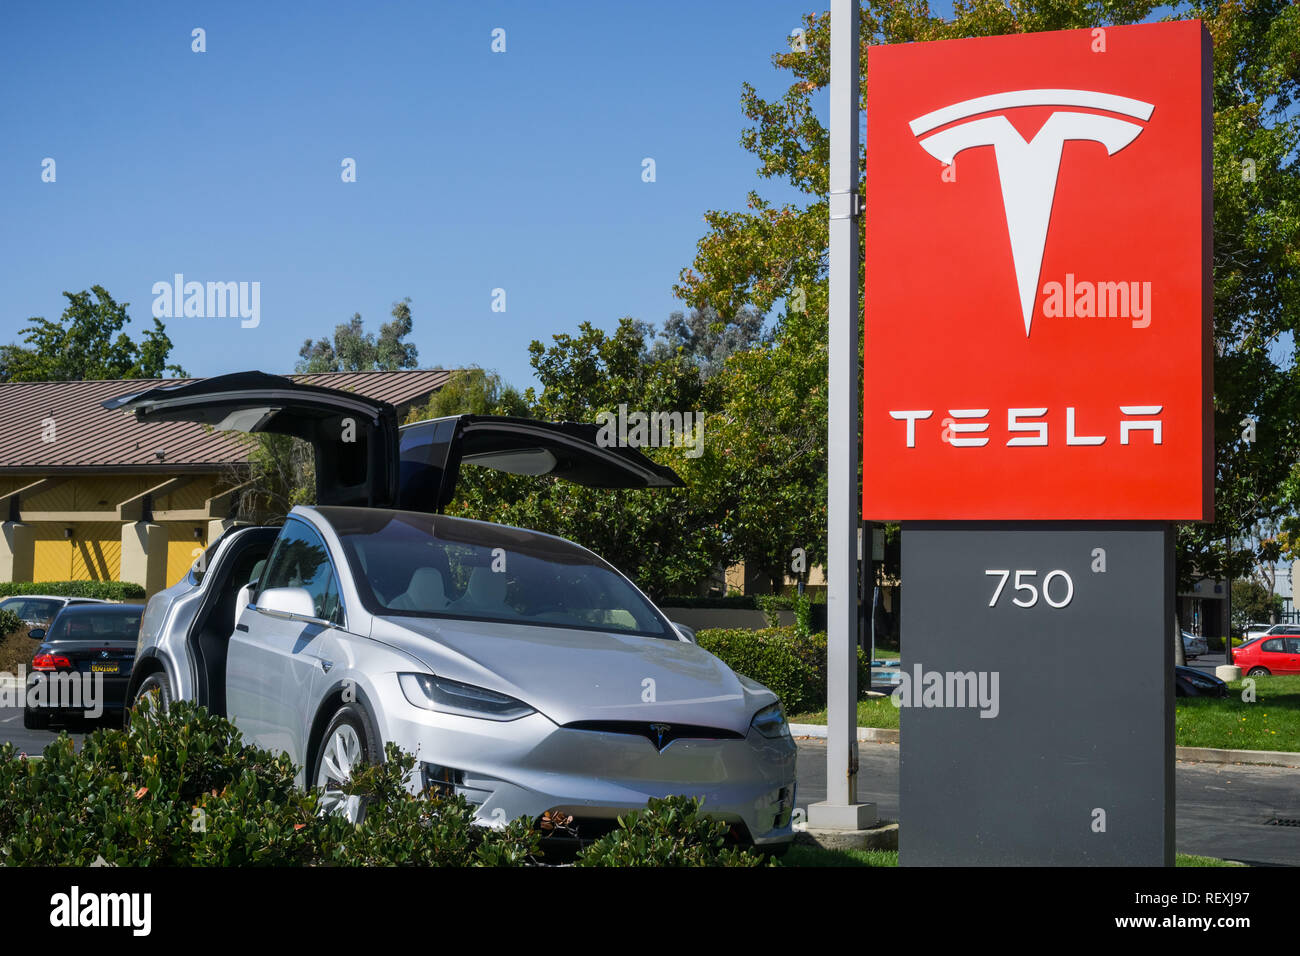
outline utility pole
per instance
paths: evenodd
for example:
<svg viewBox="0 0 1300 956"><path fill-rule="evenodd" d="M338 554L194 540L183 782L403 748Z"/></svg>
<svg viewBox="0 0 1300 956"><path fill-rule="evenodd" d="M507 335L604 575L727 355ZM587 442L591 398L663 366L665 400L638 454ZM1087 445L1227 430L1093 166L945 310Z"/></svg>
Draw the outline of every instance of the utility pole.
<svg viewBox="0 0 1300 956"><path fill-rule="evenodd" d="M858 649L857 568L858 528L860 524L858 410L859 335L858 331L861 198L858 191L860 35L860 0L831 0L829 237L828 548L827 554L828 678L827 799L808 808L810 828L863 829L876 823L876 805L857 802L857 653Z"/></svg>

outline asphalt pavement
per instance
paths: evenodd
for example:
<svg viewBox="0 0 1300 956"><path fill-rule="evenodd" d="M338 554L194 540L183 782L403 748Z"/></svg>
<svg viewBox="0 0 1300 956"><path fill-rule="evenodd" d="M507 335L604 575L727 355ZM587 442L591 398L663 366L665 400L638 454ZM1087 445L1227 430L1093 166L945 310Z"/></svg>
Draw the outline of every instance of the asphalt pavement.
<svg viewBox="0 0 1300 956"><path fill-rule="evenodd" d="M1175 768L1176 812L1176 851L1233 860L1261 866L1300 866L1300 826L1270 825L1269 819L1300 819L1300 769L1244 765L1228 765L1178 761ZM898 745L859 743L858 799L864 802L876 802L878 818L900 821L900 833L906 834L906 818L900 817ZM798 739L797 805L803 807L826 798L826 747L824 739Z"/></svg>

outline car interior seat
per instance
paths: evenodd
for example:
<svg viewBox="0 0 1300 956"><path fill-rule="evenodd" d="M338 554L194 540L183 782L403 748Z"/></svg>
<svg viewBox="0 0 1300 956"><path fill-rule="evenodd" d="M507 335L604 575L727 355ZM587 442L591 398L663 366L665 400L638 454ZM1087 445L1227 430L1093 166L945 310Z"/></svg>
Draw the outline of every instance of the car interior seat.
<svg viewBox="0 0 1300 956"><path fill-rule="evenodd" d="M435 567L421 567L414 571L406 590L391 601L388 606L394 609L436 611L445 609L448 605L443 577Z"/></svg>
<svg viewBox="0 0 1300 956"><path fill-rule="evenodd" d="M505 574L493 571L487 566L477 566L472 569L465 592L457 602L457 607L482 612L503 612L507 583Z"/></svg>

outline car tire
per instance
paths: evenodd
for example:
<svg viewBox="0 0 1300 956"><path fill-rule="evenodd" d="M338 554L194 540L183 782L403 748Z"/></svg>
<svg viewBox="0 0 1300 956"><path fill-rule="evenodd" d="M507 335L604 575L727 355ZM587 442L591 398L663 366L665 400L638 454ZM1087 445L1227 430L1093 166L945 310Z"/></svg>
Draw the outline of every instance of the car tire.
<svg viewBox="0 0 1300 956"><path fill-rule="evenodd" d="M1264 676L1270 676L1271 672L1266 668L1261 666L1257 666L1252 668L1248 671L1247 676L1255 677Z"/></svg>
<svg viewBox="0 0 1300 956"><path fill-rule="evenodd" d="M157 710L166 713L175 698L165 671L156 671L145 677L137 689L132 702L132 709L135 709L144 698L152 694L156 694L158 703Z"/></svg>
<svg viewBox="0 0 1300 956"><path fill-rule="evenodd" d="M42 730L48 728L50 721L50 716L48 712L41 712L31 708L24 707L23 716L23 724L25 729L32 730Z"/></svg>
<svg viewBox="0 0 1300 956"><path fill-rule="evenodd" d="M364 816L365 808L364 801L359 797L342 795L337 786L357 768L379 762L382 754L382 745L368 713L356 703L346 703L336 712L327 725L318 745L310 785L321 791L320 804L323 811L342 813L351 823L360 823Z"/></svg>

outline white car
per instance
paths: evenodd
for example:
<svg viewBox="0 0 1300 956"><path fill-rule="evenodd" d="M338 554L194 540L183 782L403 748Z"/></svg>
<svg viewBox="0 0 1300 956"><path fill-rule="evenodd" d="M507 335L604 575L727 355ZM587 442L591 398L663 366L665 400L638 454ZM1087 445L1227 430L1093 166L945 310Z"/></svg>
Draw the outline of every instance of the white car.
<svg viewBox="0 0 1300 956"><path fill-rule="evenodd" d="M49 624L64 607L71 605L112 603L102 599L36 594L23 594L7 597L0 601L0 611L10 611L17 614L30 628Z"/></svg>
<svg viewBox="0 0 1300 956"><path fill-rule="evenodd" d="M463 463L523 474L553 475L594 487L666 487L681 479L634 449L598 446L595 426L466 415L397 427L395 410L385 403L256 373L240 373L186 385L160 387L105 404L133 411L140 420L193 420L230 428L298 434L316 445L317 506L294 508L282 528L235 528L222 535L191 574L148 601L128 695L194 700L231 719L250 743L290 756L331 805L350 815L361 810L339 787L357 764L379 759L390 741L416 755L420 773L411 788L453 791L473 803L479 822L497 827L514 818L571 817L579 839L599 836L623 813L657 797L684 794L703 798L705 812L728 823L737 842L781 846L793 840L796 747L777 696L701 648L619 571L575 543L534 531L441 515Z"/></svg>
<svg viewBox="0 0 1300 956"><path fill-rule="evenodd" d="M1204 637L1196 635L1184 630L1182 634L1185 656L1188 660L1208 653L1208 643Z"/></svg>

